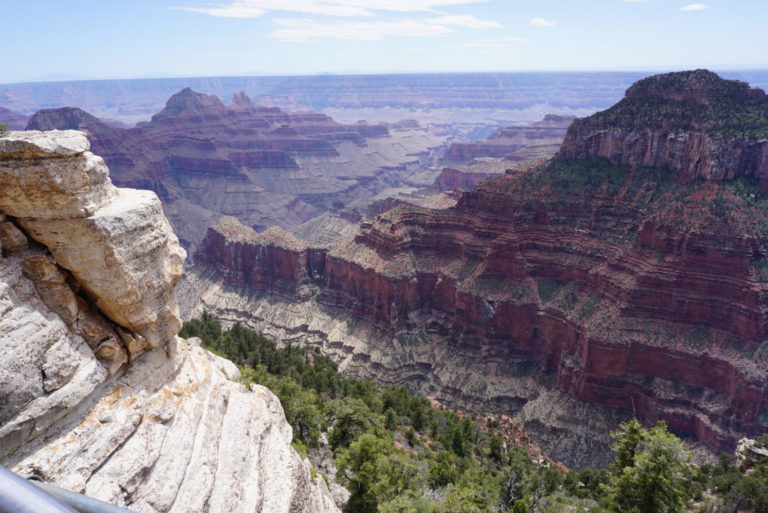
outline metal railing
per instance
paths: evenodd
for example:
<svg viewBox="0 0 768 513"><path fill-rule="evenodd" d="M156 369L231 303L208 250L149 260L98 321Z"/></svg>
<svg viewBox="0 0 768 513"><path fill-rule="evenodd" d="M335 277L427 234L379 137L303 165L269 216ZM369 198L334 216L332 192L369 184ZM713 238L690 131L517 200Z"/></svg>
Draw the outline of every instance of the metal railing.
<svg viewBox="0 0 768 513"><path fill-rule="evenodd" d="M25 478L7 470L0 465L0 513L133 513L129 510L109 504L84 495L65 490L42 481L33 476Z"/></svg>

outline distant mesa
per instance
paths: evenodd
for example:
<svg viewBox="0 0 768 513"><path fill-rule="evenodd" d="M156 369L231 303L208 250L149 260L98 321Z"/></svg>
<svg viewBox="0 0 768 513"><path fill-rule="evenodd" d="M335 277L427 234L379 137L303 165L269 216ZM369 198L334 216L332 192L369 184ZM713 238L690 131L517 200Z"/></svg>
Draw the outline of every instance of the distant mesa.
<svg viewBox="0 0 768 513"><path fill-rule="evenodd" d="M152 122L158 122L163 118L177 116L184 114L202 114L214 110L222 110L226 108L218 97L202 93L198 93L187 87L169 98L164 109L152 117Z"/></svg>
<svg viewBox="0 0 768 513"><path fill-rule="evenodd" d="M57 129L60 130L70 129L79 130L85 130L94 129L106 124L105 122L79 108L66 107L55 109L44 109L36 112L29 120L26 126L26 130L34 130L45 131Z"/></svg>

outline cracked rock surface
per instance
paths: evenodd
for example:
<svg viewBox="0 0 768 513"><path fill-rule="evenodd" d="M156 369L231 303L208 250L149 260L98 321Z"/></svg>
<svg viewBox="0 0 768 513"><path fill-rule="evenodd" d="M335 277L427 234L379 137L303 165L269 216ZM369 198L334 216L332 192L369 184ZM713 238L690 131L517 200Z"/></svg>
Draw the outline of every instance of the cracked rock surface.
<svg viewBox="0 0 768 513"><path fill-rule="evenodd" d="M90 154L84 134L75 131L11 132L0 139L0 464L22 473L32 473L64 488L145 513L188 512L338 512L323 479L311 479L307 464L291 447L292 432L277 398L263 386L243 387L236 366L177 336L180 325L174 287L185 257L154 193L113 187L101 158Z"/></svg>

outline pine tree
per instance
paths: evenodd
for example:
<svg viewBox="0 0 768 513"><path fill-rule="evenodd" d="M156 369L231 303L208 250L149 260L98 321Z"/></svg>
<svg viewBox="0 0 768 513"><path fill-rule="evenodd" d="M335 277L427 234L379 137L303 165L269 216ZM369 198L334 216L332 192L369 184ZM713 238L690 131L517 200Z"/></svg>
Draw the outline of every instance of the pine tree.
<svg viewBox="0 0 768 513"><path fill-rule="evenodd" d="M687 489L689 478L689 456L680 439L668 432L665 424L661 423L649 430L638 428L634 421L624 425L614 434L615 440L614 449L617 453L617 459L622 458L622 462L613 464L608 488L606 510L617 513L683 513L687 504Z"/></svg>

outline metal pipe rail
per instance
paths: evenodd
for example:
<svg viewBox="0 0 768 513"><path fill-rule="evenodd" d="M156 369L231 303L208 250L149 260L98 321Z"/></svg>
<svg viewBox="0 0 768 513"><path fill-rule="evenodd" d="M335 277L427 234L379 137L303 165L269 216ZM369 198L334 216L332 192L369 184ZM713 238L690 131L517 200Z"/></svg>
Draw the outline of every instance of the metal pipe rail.
<svg viewBox="0 0 768 513"><path fill-rule="evenodd" d="M0 513L133 513L129 510L109 504L84 495L65 490L40 480L34 477L24 478L0 466Z"/></svg>

